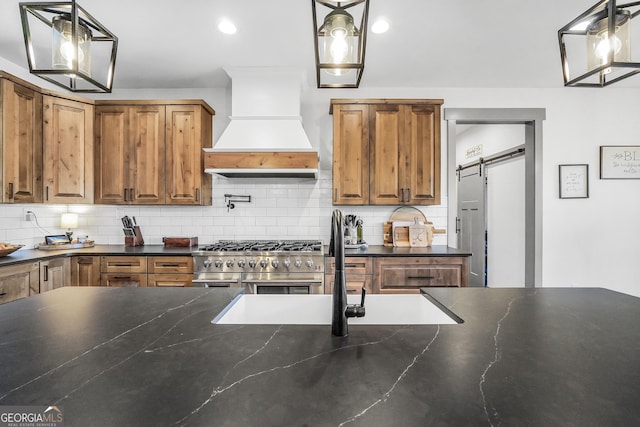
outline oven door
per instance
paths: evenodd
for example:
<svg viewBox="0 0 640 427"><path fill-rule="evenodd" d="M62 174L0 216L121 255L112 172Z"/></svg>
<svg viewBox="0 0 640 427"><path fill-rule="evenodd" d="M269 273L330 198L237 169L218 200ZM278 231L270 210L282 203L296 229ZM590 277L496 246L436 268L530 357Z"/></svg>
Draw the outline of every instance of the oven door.
<svg viewBox="0 0 640 427"><path fill-rule="evenodd" d="M321 273L285 274L271 273L263 274L246 274L242 281L242 284L247 294L324 294L324 275Z"/></svg>
<svg viewBox="0 0 640 427"><path fill-rule="evenodd" d="M194 273L192 283L192 287L222 287L241 288L241 273Z"/></svg>

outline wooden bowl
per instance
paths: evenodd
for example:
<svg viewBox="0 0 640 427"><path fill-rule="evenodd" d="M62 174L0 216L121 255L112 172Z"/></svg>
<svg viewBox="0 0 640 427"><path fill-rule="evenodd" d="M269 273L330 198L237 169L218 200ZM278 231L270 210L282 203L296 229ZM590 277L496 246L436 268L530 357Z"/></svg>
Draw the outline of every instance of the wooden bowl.
<svg viewBox="0 0 640 427"><path fill-rule="evenodd" d="M16 251L24 246L25 245L15 245L7 243L4 243L4 245L11 245L11 246L6 248L0 249L0 257L8 255Z"/></svg>

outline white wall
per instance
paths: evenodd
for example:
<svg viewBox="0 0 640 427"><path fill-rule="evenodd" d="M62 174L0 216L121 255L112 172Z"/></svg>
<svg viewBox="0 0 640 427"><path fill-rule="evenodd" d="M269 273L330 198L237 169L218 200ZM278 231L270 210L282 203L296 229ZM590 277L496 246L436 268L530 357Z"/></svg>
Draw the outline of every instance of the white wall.
<svg viewBox="0 0 640 427"><path fill-rule="evenodd" d="M85 206L86 214L81 220L82 231L100 243L121 243L122 239L119 217L124 214L136 215L148 243L160 243L162 236L198 236L201 243L228 238L321 238L328 241L331 206L331 117L328 113L330 98L444 98L444 108L546 108L547 116L543 126L543 286L603 286L640 297L640 280L634 268L640 258L640 180L602 180L598 178L600 145L623 145L640 144L640 89L611 88L603 89L560 88L556 89L390 88L343 90L319 90L311 87L303 94L302 117L312 145L319 148L321 173L319 181L314 182L259 180L214 180L214 205L210 207L122 207ZM42 239L43 233L21 216L25 207L35 211L46 228L59 231L55 225L60 210L67 208L42 205L1 205L0 239L31 245ZM168 90L147 89L139 91L120 91L108 96L115 99L128 97L181 98L201 97L211 104L217 112L214 122L214 140L228 122L229 100L227 91L210 89ZM558 164L585 163L590 165L590 197L586 199L558 199ZM353 207L343 211L363 215L365 223L365 239L372 244L382 244L382 224L393 211L392 207ZM446 228L447 201L446 192L446 148L442 148L442 206L424 208L427 217L439 228ZM255 202L247 205L239 203L233 211L227 212L221 193L253 194ZM434 244L446 244L446 236L438 235ZM442 123L442 142L446 145L446 126Z"/></svg>

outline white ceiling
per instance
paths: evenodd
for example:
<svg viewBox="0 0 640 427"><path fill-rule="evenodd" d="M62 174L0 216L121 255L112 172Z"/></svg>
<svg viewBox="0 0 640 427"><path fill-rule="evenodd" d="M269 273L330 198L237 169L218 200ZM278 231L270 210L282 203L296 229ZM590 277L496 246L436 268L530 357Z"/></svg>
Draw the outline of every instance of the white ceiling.
<svg viewBox="0 0 640 427"><path fill-rule="evenodd" d="M392 23L388 33L380 35L369 32L364 73L360 87L563 87L557 35L558 29L594 4L596 0L370 0L370 23L382 15ZM114 88L185 88L226 87L230 83L222 68L232 66L278 66L297 67L306 70L309 85L316 86L315 78L311 0L181 0L78 0L80 5L119 37L119 43ZM27 68L18 4L20 0L2 0L0 6L0 57ZM217 30L218 19L227 17L234 21L239 31L234 35L224 35ZM640 86L640 77L635 77L636 86Z"/></svg>

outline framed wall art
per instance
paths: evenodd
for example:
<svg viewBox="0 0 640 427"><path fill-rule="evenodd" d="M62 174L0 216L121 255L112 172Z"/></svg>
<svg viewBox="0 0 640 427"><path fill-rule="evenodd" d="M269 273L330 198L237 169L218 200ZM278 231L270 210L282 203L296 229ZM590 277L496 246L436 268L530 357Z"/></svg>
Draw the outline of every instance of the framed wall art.
<svg viewBox="0 0 640 427"><path fill-rule="evenodd" d="M588 169L588 164L564 164L559 166L559 197L563 199L576 198L589 198L589 192Z"/></svg>
<svg viewBox="0 0 640 427"><path fill-rule="evenodd" d="M640 179L640 146L600 146L600 179Z"/></svg>

